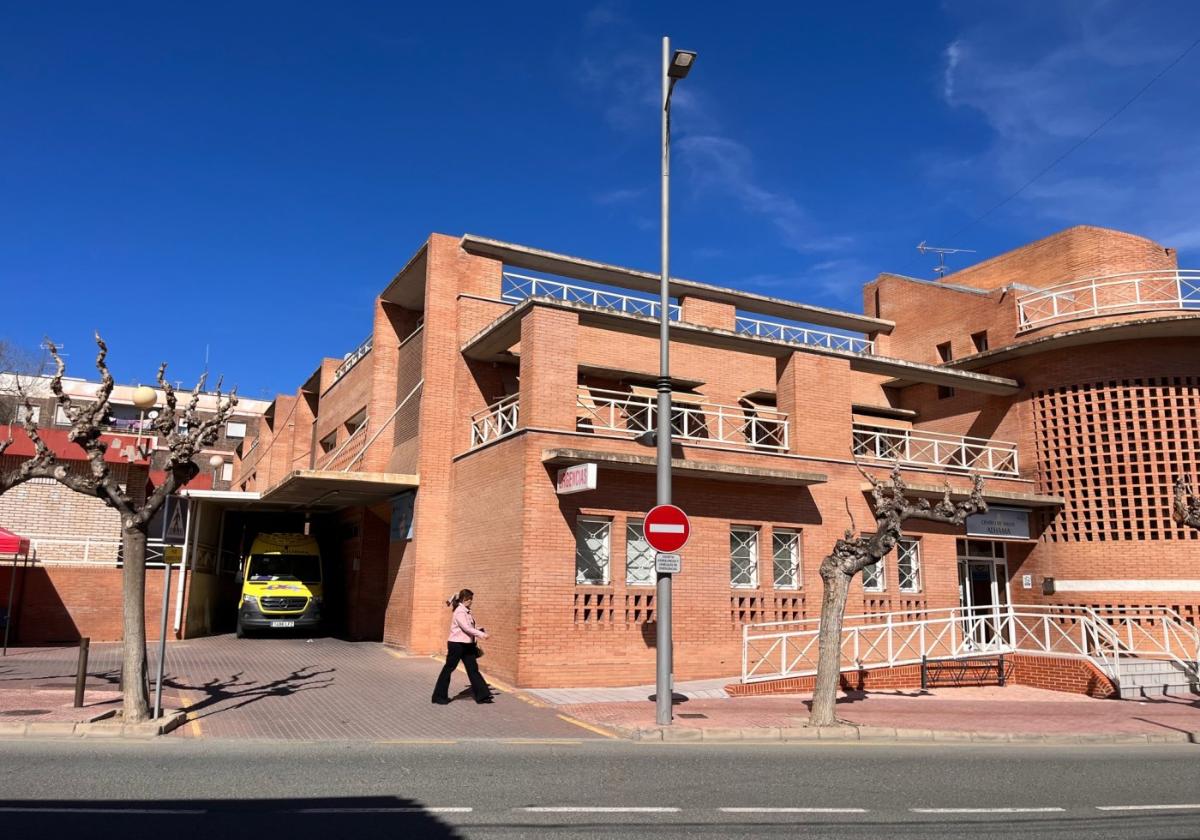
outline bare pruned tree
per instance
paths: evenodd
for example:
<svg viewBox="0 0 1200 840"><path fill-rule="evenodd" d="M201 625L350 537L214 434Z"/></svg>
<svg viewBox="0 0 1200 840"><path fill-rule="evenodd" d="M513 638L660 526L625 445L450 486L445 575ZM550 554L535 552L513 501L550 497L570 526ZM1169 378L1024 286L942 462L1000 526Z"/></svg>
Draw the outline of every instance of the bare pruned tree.
<svg viewBox="0 0 1200 840"><path fill-rule="evenodd" d="M53 342L46 343L57 369L51 380L51 389L70 426L67 438L86 452L87 471L75 471L60 461L39 435L28 398L23 428L34 445L34 455L0 475L0 494L33 478L51 478L79 493L95 496L120 513L122 530L123 586L123 719L138 723L148 716L147 665L145 623L145 587L146 551L149 522L170 495L186 485L201 471L194 459L202 447L213 445L237 402L236 389L223 399L219 381L216 389L217 405L214 415L202 420L197 410L207 376L203 374L181 410L174 389L165 378L166 362L159 366L157 378L165 399L165 407L151 423L168 448L164 481L144 500L129 487L122 487L104 456L108 446L102 439L103 428L111 419L110 397L115 383L106 363L107 346L97 333L98 354L95 363L102 379L94 403L76 404L64 390L62 382L66 367ZM12 436L0 443L0 456L13 442ZM143 449L139 454L147 460L151 453Z"/></svg>
<svg viewBox="0 0 1200 840"><path fill-rule="evenodd" d="M1178 524L1200 530L1200 497L1194 495L1192 486L1185 477L1179 476L1174 484L1173 518Z"/></svg>
<svg viewBox="0 0 1200 840"><path fill-rule="evenodd" d="M972 490L967 499L957 502L952 501L948 483L943 498L935 504L924 498L910 500L906 494L907 488L898 465L892 469L890 484L859 469L871 484L875 528L873 533L859 535L851 513L851 526L819 566L824 588L820 618L818 666L809 725L826 726L836 724L835 703L841 668L841 636L850 582L866 567L877 563L894 549L902 535L902 523L912 519L960 525L970 514L987 511L987 506L982 496L983 482L980 476L975 477Z"/></svg>

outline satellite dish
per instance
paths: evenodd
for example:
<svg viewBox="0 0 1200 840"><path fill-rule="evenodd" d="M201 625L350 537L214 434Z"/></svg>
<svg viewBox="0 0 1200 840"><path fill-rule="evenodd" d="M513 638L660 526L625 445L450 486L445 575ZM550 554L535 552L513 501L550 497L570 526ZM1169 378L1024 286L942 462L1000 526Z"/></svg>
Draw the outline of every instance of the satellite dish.
<svg viewBox="0 0 1200 840"><path fill-rule="evenodd" d="M152 420L157 419L160 413L156 410L151 410L153 411L148 412L147 417Z"/></svg>

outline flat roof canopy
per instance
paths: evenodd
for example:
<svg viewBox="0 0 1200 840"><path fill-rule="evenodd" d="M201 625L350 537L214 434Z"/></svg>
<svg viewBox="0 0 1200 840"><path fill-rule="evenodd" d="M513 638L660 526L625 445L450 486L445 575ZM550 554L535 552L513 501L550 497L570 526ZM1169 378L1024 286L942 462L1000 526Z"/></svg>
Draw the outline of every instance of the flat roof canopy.
<svg viewBox="0 0 1200 840"><path fill-rule="evenodd" d="M891 358L790 343L760 336L750 336L723 329L675 322L671 326L671 341L694 344L780 358L798 352L847 359L852 370L886 375L901 376L909 380L960 388L966 390L992 394L1009 395L1019 391L1020 383L1013 379ZM510 362L515 358L509 351L520 339L522 316L532 307L541 306L578 312L580 325L627 333L656 337L659 329L659 320L576 302L542 298L529 298L507 311L468 340L460 349L465 357L481 361Z"/></svg>
<svg viewBox="0 0 1200 840"><path fill-rule="evenodd" d="M509 266L640 291L658 293L662 277L657 273L646 272L468 234L462 237L461 247L470 253L494 257ZM669 293L677 297L691 295L736 306L744 311L801 321L807 323L857 331L890 333L895 327L894 322L855 313L840 311L677 278L669 278Z"/></svg>
<svg viewBox="0 0 1200 840"><path fill-rule="evenodd" d="M418 487L419 477L414 475L366 472L340 472L317 470L298 470L289 474L279 483L262 494L261 501L268 505L282 505L296 508L325 509L370 505L385 501L400 492Z"/></svg>
<svg viewBox="0 0 1200 840"><path fill-rule="evenodd" d="M826 474L705 462L677 458L672 458L672 473L677 476L732 482L762 484L804 486L827 482ZM656 459L651 456L630 455L603 451L566 448L553 448L542 451L542 462L549 465L570 465L589 462L597 463L601 468L627 472L654 473L656 469Z"/></svg>
<svg viewBox="0 0 1200 840"><path fill-rule="evenodd" d="M989 488L985 478L983 497L986 502L991 504L1030 508L1054 508L1063 507L1067 501L1062 497ZM943 498L945 491L945 485L916 484L905 481L907 494L916 498L939 499ZM951 486L951 499L956 502L969 498L970 490L957 488ZM869 494L872 490L872 486L868 481L860 485L863 492ZM892 482L884 480L884 486L890 488Z"/></svg>

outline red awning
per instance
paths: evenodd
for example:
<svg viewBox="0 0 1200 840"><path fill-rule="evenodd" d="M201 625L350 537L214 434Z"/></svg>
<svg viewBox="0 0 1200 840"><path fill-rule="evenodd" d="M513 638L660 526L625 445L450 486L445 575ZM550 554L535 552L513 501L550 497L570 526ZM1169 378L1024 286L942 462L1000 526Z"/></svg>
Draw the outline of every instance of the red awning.
<svg viewBox="0 0 1200 840"><path fill-rule="evenodd" d="M136 452L138 434L104 432L102 438L109 446L105 454L105 461L114 464L134 464L147 465L148 461ZM83 449L69 440L68 429L40 428L37 433L58 459L72 461L81 461L87 459ZM22 426L12 426L0 424L0 440L12 438L13 442L5 451L5 456L32 457L35 453L34 445ZM142 435L141 444L149 448L155 438L151 436Z"/></svg>
<svg viewBox="0 0 1200 840"><path fill-rule="evenodd" d="M24 555L28 554L29 548L29 540L3 528L0 528L0 555Z"/></svg>

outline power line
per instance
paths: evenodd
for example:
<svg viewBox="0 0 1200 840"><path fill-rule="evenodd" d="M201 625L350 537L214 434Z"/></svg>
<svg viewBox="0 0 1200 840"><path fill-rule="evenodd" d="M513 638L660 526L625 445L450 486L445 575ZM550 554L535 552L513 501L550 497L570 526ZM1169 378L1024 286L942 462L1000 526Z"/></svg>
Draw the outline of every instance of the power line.
<svg viewBox="0 0 1200 840"><path fill-rule="evenodd" d="M1151 79L1128 100L1087 135L1081 139L1065 152L1027 181L1019 188L963 227L951 234L948 239L952 240L984 219L1017 197L1025 190L1096 135L1137 100L1153 85L1184 59L1188 54L1200 44L1200 38L1197 38L1170 63Z"/></svg>

